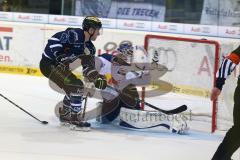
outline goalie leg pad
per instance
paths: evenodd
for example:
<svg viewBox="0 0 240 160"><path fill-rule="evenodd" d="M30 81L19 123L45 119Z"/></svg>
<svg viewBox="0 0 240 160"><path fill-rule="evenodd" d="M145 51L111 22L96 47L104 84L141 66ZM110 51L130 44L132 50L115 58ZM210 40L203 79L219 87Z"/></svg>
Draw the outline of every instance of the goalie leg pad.
<svg viewBox="0 0 240 160"><path fill-rule="evenodd" d="M174 119L176 118L173 117L177 115L167 115L158 111L151 111L137 110L126 108L121 108L120 115L120 123L119 125L125 128L132 129L144 129L157 128L161 131L166 129L174 133L184 134L185 132L186 134L189 129L186 120L178 118Z"/></svg>
<svg viewBox="0 0 240 160"><path fill-rule="evenodd" d="M103 101L101 105L102 105L101 109L102 107L101 113L99 117L97 117L97 121L98 121L102 123L107 123L111 122L117 118L120 112L120 102L119 98L115 98L114 100L110 101Z"/></svg>

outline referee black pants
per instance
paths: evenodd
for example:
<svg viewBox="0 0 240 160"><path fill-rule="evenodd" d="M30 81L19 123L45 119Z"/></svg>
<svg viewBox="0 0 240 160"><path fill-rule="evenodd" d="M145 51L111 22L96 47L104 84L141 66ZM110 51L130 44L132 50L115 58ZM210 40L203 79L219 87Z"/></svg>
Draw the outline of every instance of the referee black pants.
<svg viewBox="0 0 240 160"><path fill-rule="evenodd" d="M240 147L240 79L238 79L238 83L234 93L234 102L233 115L234 125L229 129L220 145L219 146L212 159L213 160L231 160L231 157L236 150Z"/></svg>

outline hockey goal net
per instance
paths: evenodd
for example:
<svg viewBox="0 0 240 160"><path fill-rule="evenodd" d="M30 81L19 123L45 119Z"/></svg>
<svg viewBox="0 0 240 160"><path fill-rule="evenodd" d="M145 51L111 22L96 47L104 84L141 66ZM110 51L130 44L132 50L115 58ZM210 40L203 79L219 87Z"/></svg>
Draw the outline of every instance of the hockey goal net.
<svg viewBox="0 0 240 160"><path fill-rule="evenodd" d="M219 64L220 44L216 41L201 39L186 38L151 35L146 35L144 45L147 55L138 55L138 59L147 59L148 62L163 65L167 67L167 72L157 80L152 78L150 85L144 89L142 97L147 101L156 105L162 108L166 107L167 109L185 104L188 106L188 117L190 128L194 128L198 130L207 130L214 132L216 129L221 130L226 130L232 125L232 110L227 107L233 103L227 102L232 93L222 93L218 101L211 102L210 95L211 90L214 85L215 77ZM159 79L164 82L170 83L173 87L170 93L159 95L148 95L149 91L155 89L159 89L166 83L156 83Z"/></svg>

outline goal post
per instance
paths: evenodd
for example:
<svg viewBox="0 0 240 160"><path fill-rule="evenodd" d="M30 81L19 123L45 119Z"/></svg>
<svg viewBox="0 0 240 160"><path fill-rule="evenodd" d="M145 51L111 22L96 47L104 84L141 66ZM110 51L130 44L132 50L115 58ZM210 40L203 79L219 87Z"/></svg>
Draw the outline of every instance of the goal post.
<svg viewBox="0 0 240 160"><path fill-rule="evenodd" d="M173 85L173 91L168 95L156 98L152 97L148 97L148 91L152 88L148 87L142 89L142 99L147 99L151 100L156 103L165 105L168 104L166 101L166 97L169 98L169 103L172 103L172 105L186 103L192 111L194 116L205 117L203 116L209 117L210 121L211 128L211 132L213 132L217 129L220 122L218 115L219 106L217 101L210 101L210 94L211 90L215 84L215 76L219 66L220 44L216 41L203 39L187 38L166 36L154 35L146 35L144 42L144 49L146 50L148 58L148 62L152 63L154 58L158 64L164 65L168 68L168 72L162 77L160 79L168 82ZM141 106L144 107L144 104Z"/></svg>

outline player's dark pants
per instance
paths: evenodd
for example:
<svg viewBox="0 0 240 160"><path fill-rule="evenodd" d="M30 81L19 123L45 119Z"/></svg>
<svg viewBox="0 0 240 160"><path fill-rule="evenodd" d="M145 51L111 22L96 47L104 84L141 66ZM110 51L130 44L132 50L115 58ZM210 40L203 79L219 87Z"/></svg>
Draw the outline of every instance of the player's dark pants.
<svg viewBox="0 0 240 160"><path fill-rule="evenodd" d="M240 146L240 79L238 79L238 83L234 93L234 106L233 113L234 125L229 129L224 138L222 142L219 146L212 159L213 160L230 160L233 154Z"/></svg>
<svg viewBox="0 0 240 160"><path fill-rule="evenodd" d="M63 66L57 65L52 61L50 59L46 58L43 57L40 62L40 69L43 75L48 78L52 81L59 87L64 90L67 95L69 95L70 93L74 93L83 94L79 92L82 92L83 90L83 82L74 75L70 70L68 66ZM55 88L51 86L54 90L58 91L60 90L56 88L56 85Z"/></svg>

